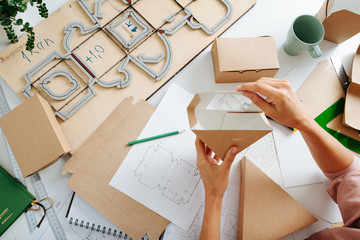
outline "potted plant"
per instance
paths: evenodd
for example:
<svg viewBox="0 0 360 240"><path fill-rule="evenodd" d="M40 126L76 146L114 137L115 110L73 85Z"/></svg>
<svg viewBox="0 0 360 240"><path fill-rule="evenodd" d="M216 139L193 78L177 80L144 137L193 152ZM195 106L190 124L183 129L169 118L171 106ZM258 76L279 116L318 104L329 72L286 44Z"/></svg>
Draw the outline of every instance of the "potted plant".
<svg viewBox="0 0 360 240"><path fill-rule="evenodd" d="M3 27L6 33L7 37L12 44L18 42L18 37L14 30L14 26L21 26L20 32L26 32L27 35L26 50L32 50L34 47L35 38L35 34L32 27L30 26L29 22L24 22L23 19L16 17L18 13L22 13L26 11L28 2L29 2L32 7L35 3L41 17L46 18L48 17L48 10L45 3L43 3L43 0L0 0L0 23Z"/></svg>

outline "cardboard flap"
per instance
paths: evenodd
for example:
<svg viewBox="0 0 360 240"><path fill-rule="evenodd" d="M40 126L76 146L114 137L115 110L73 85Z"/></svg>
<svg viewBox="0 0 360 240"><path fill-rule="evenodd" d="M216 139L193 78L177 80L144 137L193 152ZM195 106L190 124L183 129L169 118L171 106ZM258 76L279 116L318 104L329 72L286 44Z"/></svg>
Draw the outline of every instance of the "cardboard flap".
<svg viewBox="0 0 360 240"><path fill-rule="evenodd" d="M349 87L348 87L345 104L344 115L344 123L349 126L355 129L360 130L360 113L359 109L360 103L360 85L355 83L351 83Z"/></svg>
<svg viewBox="0 0 360 240"><path fill-rule="evenodd" d="M341 10L331 14L330 16L323 21L323 23L325 30L325 34L324 39L339 44L354 36L360 32L360 15L350 11L346 10Z"/></svg>
<svg viewBox="0 0 360 240"><path fill-rule="evenodd" d="M199 103L200 102L200 98L198 94L196 94L192 100L187 108L187 112L189 121L189 125L191 129L196 123L196 119L195 110L196 107Z"/></svg>
<svg viewBox="0 0 360 240"><path fill-rule="evenodd" d="M329 17L329 14L334 4L335 0L325 0L323 4L320 8L316 16L319 20L321 22L323 22L328 15Z"/></svg>
<svg viewBox="0 0 360 240"><path fill-rule="evenodd" d="M157 239L169 223L169 221L109 185L111 179L127 154L131 147L127 146L127 141L136 139L150 118L155 109L145 101L141 100L134 105L131 102L132 98L127 98L122 102L100 126L73 155L69 162L64 167L64 172L69 171L73 173L67 185L72 189L113 223L134 239L140 239L146 232L151 239Z"/></svg>
<svg viewBox="0 0 360 240"><path fill-rule="evenodd" d="M276 54L276 48L275 41L273 37L265 36L267 37L247 38L243 38L239 39L233 38L219 38L216 42L218 46L218 50L221 49L217 54L218 54L219 67L220 71L234 71L238 72L239 69L253 70L270 69L279 69L279 64L278 59ZM262 61L259 61L258 56L261 56Z"/></svg>
<svg viewBox="0 0 360 240"><path fill-rule="evenodd" d="M4 133L21 170L22 174L26 177L39 171L47 167L52 164L65 154L70 153L70 147L59 124L56 119L48 103L39 95L36 95L31 98L26 100L21 104L1 118L0 119L0 125Z"/></svg>
<svg viewBox="0 0 360 240"><path fill-rule="evenodd" d="M224 158L227 152L232 146L237 146L241 151L243 150L270 132L272 130L236 130L238 131L232 130L193 130L194 133L221 159L225 159Z"/></svg>
<svg viewBox="0 0 360 240"><path fill-rule="evenodd" d="M354 83L355 83L360 85L360 45L359 45L356 53L354 57L352 68L351 80L353 84Z"/></svg>
<svg viewBox="0 0 360 240"><path fill-rule="evenodd" d="M252 162L248 158L244 157L241 161L241 175L240 200L238 226L238 239L249 240L278 239L317 221L316 218L279 186Z"/></svg>
<svg viewBox="0 0 360 240"><path fill-rule="evenodd" d="M347 90L343 121L346 125L358 130L360 130L360 113L359 109L360 103L360 44L359 46L353 60L352 72L351 83Z"/></svg>

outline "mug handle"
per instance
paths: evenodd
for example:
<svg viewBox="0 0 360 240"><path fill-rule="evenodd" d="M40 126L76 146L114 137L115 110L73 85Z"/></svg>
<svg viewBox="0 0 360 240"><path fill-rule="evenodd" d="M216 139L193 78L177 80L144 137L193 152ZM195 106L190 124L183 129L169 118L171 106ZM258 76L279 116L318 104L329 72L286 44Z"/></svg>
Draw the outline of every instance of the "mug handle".
<svg viewBox="0 0 360 240"><path fill-rule="evenodd" d="M318 45L313 46L309 47L308 52L309 50L310 55L314 58L317 58L321 56L322 54L322 53Z"/></svg>

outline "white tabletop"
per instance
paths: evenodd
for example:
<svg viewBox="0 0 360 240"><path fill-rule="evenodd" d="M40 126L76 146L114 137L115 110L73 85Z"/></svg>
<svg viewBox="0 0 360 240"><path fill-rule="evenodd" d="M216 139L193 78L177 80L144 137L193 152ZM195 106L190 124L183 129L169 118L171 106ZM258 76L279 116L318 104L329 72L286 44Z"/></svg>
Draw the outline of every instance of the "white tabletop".
<svg viewBox="0 0 360 240"><path fill-rule="evenodd" d="M238 21L225 32L221 37L253 37L269 35L275 38L278 56L280 64L280 69L276 76L278 78L284 78L292 69L301 68L307 69L308 73L303 73L308 75L320 61L327 59L331 56L336 55L340 56L348 75L351 73L351 66L354 54L360 42L360 34L339 45L326 41L322 41L319 45L324 55L314 60L307 51L295 57L286 54L282 48L282 45L285 40L287 32L293 20L298 16L304 14L315 15L324 1L322 0L304 0L300 1L290 0L258 0L255 6ZM148 100L152 105L157 106L166 92L171 83L175 82L182 87L191 92L207 91L213 89L214 85L214 78L210 47L208 47L175 76L161 89L153 96ZM54 182L60 178L65 178L60 173L64 160L61 160L41 172L41 177L45 184ZM19 220L20 223L14 224L12 227L11 234L4 234L0 239L15 239L15 235L20 239L27 239L29 236L28 228L25 220ZM358 12L360 11L360 2L357 0L338 0L335 4L336 9L346 8ZM35 25L43 20L38 15L36 9L33 8L22 15L24 19ZM19 103L19 99L4 82L0 82L11 105L14 106ZM67 0L59 0L55 1L45 0L46 1L50 14L67 2ZM224 84L218 88L233 88L237 84ZM4 49L8 44L0 41L0 50ZM296 82L294 87L298 88L301 83Z"/></svg>

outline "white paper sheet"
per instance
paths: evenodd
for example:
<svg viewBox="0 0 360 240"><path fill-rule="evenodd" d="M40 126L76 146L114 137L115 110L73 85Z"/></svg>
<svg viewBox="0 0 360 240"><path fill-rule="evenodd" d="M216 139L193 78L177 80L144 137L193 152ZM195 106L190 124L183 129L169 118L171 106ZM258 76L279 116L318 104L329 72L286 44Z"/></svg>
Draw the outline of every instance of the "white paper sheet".
<svg viewBox="0 0 360 240"><path fill-rule="evenodd" d="M289 188L287 190L290 194L292 196L302 205L307 209L314 215L326 220L333 224L342 221L342 217L337 204L333 201L327 192L327 188L329 185L329 181L326 182L314 184L306 186L298 187L297 189Z"/></svg>
<svg viewBox="0 0 360 240"><path fill-rule="evenodd" d="M249 147L237 155L236 159L235 159L230 172L228 187L224 195L221 216L221 239L226 240L233 240L237 239L237 231L240 194L240 166L239 162L245 155L250 158L253 162L278 184L282 186L282 181L280 169L275 149L275 145L272 134L270 133L265 136ZM163 240L195 240L199 239L200 235L204 211L203 205L194 220L188 231L184 231L172 223L166 228Z"/></svg>
<svg viewBox="0 0 360 240"><path fill-rule="evenodd" d="M199 172L196 167L195 135L191 131L189 126L186 108L194 96L173 83L165 96L139 137L139 139L177 130L186 129L183 133L142 143L134 145L115 174L110 183L111 185L185 230L189 228L204 199L204 191ZM135 139L129 139L130 142Z"/></svg>
<svg viewBox="0 0 360 240"><path fill-rule="evenodd" d="M275 122L270 120L273 127L273 132L276 144L276 146L285 187L291 187L327 181L327 178L323 174L317 165L312 156L308 148L299 131L292 131L286 127Z"/></svg>

